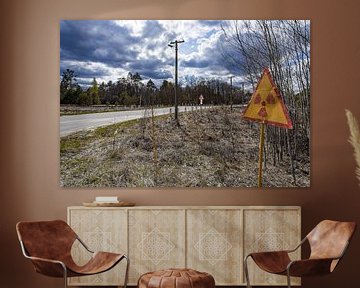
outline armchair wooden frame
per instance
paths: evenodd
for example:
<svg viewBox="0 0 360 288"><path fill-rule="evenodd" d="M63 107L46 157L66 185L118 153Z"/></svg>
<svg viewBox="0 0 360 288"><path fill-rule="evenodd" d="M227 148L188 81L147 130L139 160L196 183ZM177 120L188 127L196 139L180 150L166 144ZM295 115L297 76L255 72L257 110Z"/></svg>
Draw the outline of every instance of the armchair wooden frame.
<svg viewBox="0 0 360 288"><path fill-rule="evenodd" d="M17 223L16 228L22 252L25 258L30 259L36 271L41 274L52 277L63 277L64 281L64 287L68 288L67 278L72 277L87 276L105 272L116 266L122 259L126 259L126 266L125 277L123 287L127 288L127 284L128 278L130 261L127 255L123 254L118 254L107 252L93 252L63 220L56 220L54 221L28 222L21 222ZM76 240L92 255L91 260L83 266L78 266L73 262L70 251L66 251L66 256L61 259L57 259L54 257L46 257L32 256L29 252L23 239L25 230L22 226L26 226L29 225L38 225L42 228L46 225L53 225L62 227L66 229L65 236L70 236L65 246L69 248L68 244L71 243L71 247Z"/></svg>
<svg viewBox="0 0 360 288"><path fill-rule="evenodd" d="M251 288L248 267L248 258L251 257L260 268L265 271L270 273L287 276L287 287L291 288L291 276L299 277L321 275L332 273L339 262L344 255L357 226L354 222L342 222L327 220L320 222L306 237L304 237L301 241L294 249L278 251L258 252L248 254L244 259L244 271L247 287ZM291 261L288 254L294 252L302 246L308 240L311 250L310 258ZM331 247L326 247L330 244L334 245ZM326 238L333 238L331 239L324 239Z"/></svg>

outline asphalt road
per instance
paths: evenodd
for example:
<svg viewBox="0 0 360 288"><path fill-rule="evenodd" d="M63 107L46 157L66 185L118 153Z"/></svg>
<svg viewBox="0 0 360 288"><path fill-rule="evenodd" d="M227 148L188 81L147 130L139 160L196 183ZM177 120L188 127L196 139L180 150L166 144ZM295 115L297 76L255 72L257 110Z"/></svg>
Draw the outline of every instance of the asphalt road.
<svg viewBox="0 0 360 288"><path fill-rule="evenodd" d="M66 136L72 133L80 131L99 127L127 121L137 119L144 117L145 113L148 118L151 114L151 109L134 110L126 111L111 112L99 113L85 114L65 116L60 116L60 137ZM171 113L174 113L174 107L168 107L164 108L158 108L154 109L154 116L169 114L171 108ZM179 106L179 112L190 111L197 108L194 106Z"/></svg>

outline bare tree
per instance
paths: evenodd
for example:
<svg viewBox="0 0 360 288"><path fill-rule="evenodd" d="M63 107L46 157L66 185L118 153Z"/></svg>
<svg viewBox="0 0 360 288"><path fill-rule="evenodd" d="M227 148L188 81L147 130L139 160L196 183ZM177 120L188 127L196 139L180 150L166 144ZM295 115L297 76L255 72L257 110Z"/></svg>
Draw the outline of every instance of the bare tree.
<svg viewBox="0 0 360 288"><path fill-rule="evenodd" d="M222 28L224 39L222 49L225 58L229 64L238 66L245 79L254 89L258 78L265 67L269 67L275 82L278 87L290 114L294 126L293 130L286 130L276 127L267 127L266 132L267 149L270 154L274 164L284 160L285 155L289 157L294 184L296 180L297 156L302 153L308 158L309 154L310 128L310 21L306 20L261 20L249 21L229 21Z"/></svg>

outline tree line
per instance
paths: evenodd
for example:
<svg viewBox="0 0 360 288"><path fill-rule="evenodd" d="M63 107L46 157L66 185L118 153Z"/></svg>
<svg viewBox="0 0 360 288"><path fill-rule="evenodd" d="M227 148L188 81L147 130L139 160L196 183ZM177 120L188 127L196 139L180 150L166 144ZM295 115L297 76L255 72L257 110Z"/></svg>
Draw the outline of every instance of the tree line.
<svg viewBox="0 0 360 288"><path fill-rule="evenodd" d="M89 88L84 88L79 85L75 71L67 69L62 74L60 85L60 103L85 106L96 105L113 105L146 107L151 105L160 106L169 106L174 105L174 96L175 86L173 82L167 80L163 80L159 88L154 84L151 78L145 82L138 72L134 73L129 72L127 76L119 78L116 82L111 81L99 83L94 77ZM244 102L246 97L249 98L249 93L245 94L241 88L232 86L226 82L216 79L207 80L187 77L187 85L178 85L178 103L182 105L194 105L199 104L199 98L202 94L204 98L204 104L221 105L239 104Z"/></svg>

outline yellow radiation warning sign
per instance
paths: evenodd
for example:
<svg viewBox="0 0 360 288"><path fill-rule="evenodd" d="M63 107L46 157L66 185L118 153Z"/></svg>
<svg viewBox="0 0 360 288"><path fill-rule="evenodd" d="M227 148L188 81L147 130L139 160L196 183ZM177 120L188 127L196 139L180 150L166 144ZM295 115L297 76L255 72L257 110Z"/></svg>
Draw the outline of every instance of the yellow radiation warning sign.
<svg viewBox="0 0 360 288"><path fill-rule="evenodd" d="M243 114L243 118L277 126L284 127L289 129L293 129L291 118L290 120L289 114L280 94L272 79L269 69L265 68L261 78L254 93Z"/></svg>

